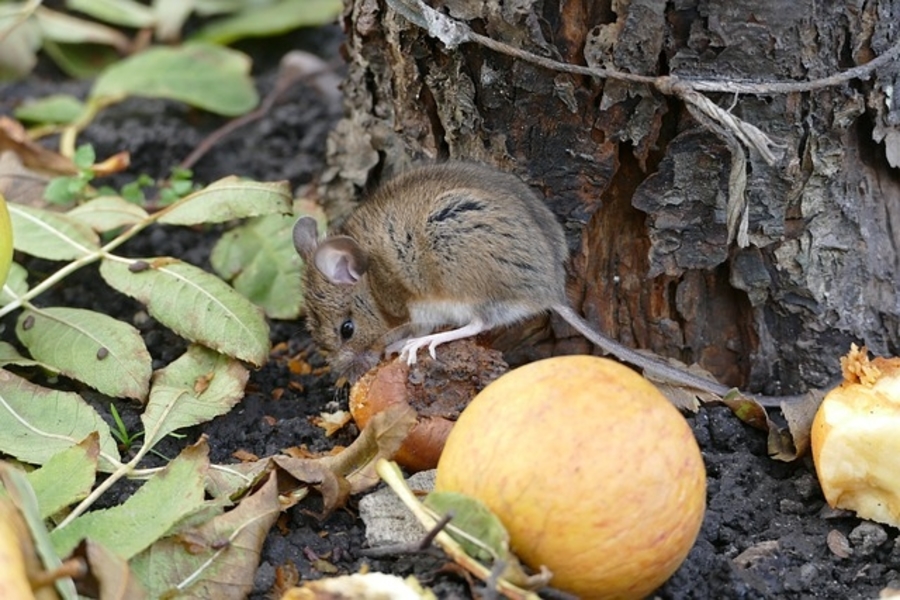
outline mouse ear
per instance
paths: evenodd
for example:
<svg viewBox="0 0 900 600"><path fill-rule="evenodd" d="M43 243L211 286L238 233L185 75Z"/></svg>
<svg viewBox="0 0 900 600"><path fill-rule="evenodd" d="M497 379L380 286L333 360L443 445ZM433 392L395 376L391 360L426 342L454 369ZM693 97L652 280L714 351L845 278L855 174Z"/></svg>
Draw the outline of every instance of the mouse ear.
<svg viewBox="0 0 900 600"><path fill-rule="evenodd" d="M367 255L354 239L346 236L335 236L327 238L320 243L315 251L314 262L319 271L331 282L337 284L355 284L367 270Z"/></svg>
<svg viewBox="0 0 900 600"><path fill-rule="evenodd" d="M312 217L306 216L298 219L293 228L293 242L296 250L306 261L314 253L318 245L318 230L316 221Z"/></svg>

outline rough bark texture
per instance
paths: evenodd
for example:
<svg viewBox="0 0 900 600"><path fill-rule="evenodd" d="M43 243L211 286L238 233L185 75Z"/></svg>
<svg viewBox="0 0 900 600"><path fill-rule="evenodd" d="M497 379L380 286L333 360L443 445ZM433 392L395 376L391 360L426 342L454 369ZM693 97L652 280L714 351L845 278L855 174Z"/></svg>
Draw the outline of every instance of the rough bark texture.
<svg viewBox="0 0 900 600"><path fill-rule="evenodd" d="M363 190L417 159L451 157L484 161L517 173L542 192L568 232L571 252L570 299L601 330L627 344L703 365L724 382L776 394L825 383L838 372L837 360L853 340L880 354L900 353L900 295L897 283L900 242L900 88L896 63L875 73L874 78L808 93L731 96L711 93L709 98L784 144L784 158L773 167L750 151L747 172L750 245L742 249L727 240L725 215L731 154L728 145L689 116L682 103L649 87L552 72L469 43L450 50L379 0L346 0L348 79L345 85L347 115L332 134L323 189L331 216L346 214ZM544 0L446 0L429 4L496 40L561 61L643 74L757 82L817 79L872 60L895 42L900 0L833 3L751 0L747 2ZM588 348L582 341L567 340L565 350ZM559 326L557 338L572 334Z"/></svg>

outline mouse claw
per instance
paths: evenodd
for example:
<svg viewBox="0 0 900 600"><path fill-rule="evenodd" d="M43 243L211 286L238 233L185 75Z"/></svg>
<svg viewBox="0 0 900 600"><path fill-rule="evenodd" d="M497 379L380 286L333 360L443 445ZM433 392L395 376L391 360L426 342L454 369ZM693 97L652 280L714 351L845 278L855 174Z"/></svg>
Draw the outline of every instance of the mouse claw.
<svg viewBox="0 0 900 600"><path fill-rule="evenodd" d="M408 366L416 365L417 359L417 349L414 349L411 351L404 350L402 354L401 352L400 359L403 360L405 354L406 356L406 362Z"/></svg>
<svg viewBox="0 0 900 600"><path fill-rule="evenodd" d="M389 356L395 353L399 355L397 360L404 361L411 366L417 363L417 352L422 345L418 339L409 339L389 345L385 350L385 354Z"/></svg>

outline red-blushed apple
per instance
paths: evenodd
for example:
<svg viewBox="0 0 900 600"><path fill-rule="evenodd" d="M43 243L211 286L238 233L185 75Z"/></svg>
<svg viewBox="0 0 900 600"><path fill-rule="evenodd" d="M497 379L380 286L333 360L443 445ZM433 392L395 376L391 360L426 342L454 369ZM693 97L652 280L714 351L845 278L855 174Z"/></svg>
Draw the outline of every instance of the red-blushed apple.
<svg viewBox="0 0 900 600"><path fill-rule="evenodd" d="M532 569L544 565L555 574L549 584L584 598L643 598L663 583L682 563L698 535L705 510L706 472L696 440L684 417L649 381L616 361L590 356L563 356L535 362L507 373L484 389L464 410L450 434L438 465L436 490L461 492L481 500L497 515L509 531L512 550Z"/></svg>

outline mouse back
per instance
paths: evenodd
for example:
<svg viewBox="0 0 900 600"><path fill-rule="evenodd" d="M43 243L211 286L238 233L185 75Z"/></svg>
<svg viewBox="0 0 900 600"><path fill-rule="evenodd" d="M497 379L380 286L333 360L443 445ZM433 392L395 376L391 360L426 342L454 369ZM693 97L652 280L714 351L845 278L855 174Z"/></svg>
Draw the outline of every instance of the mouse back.
<svg viewBox="0 0 900 600"><path fill-rule="evenodd" d="M358 209L346 223L345 233L372 248L373 268L381 285L377 292L400 287L409 292L406 301L442 300L503 304L523 302L545 309L565 298L565 264L567 253L563 231L554 214L529 186L514 175L476 164L449 162L415 168L389 181Z"/></svg>

